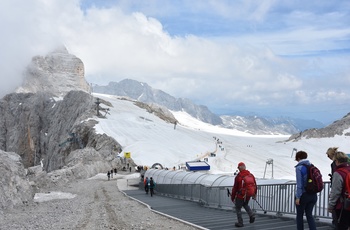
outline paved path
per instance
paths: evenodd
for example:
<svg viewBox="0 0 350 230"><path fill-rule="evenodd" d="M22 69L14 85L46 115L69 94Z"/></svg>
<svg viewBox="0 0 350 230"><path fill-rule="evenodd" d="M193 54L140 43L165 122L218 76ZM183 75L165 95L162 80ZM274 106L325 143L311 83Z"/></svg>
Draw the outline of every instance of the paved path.
<svg viewBox="0 0 350 230"><path fill-rule="evenodd" d="M140 190L123 190L127 195L149 206L153 210L172 217L192 224L200 229L220 230L231 229L271 230L273 229L277 230L281 229L286 230L295 230L296 226L295 219L287 218L278 218L274 216L265 215L261 214L257 214L255 223L251 224L249 222L249 218L247 214L243 212L243 217L245 226L241 228L234 227L234 223L236 222L236 214L231 209L230 211L210 208L203 207L198 204L199 203L183 200L162 196L154 195L152 198L150 195L146 195L144 191ZM317 230L328 230L332 229L329 225L322 223L317 223ZM305 230L309 228L305 223Z"/></svg>

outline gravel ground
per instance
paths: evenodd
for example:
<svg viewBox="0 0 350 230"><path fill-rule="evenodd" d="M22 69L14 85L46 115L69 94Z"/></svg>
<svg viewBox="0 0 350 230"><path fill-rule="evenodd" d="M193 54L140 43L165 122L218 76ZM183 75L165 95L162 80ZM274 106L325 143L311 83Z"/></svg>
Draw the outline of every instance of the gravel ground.
<svg viewBox="0 0 350 230"><path fill-rule="evenodd" d="M72 199L60 199L41 202L34 202L21 207L17 207L10 210L0 210L0 230L13 230L28 229L45 230L50 229L54 230L59 229L85 229L89 230L104 229L128 230L135 229L157 229L188 230L198 229L178 221L160 215L153 212L145 206L125 196L120 190L131 189L127 184L127 179L117 179L116 176L113 180L107 181L106 178L99 178L87 180L80 180L66 185L60 188L52 188L45 192L52 192L57 191L74 194L78 195ZM118 177L123 178L123 176Z"/></svg>

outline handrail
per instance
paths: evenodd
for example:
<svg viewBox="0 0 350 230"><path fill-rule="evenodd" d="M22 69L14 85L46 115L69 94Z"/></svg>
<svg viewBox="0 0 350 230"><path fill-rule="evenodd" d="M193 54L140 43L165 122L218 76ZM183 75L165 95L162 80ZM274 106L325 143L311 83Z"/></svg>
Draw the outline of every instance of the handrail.
<svg viewBox="0 0 350 230"><path fill-rule="evenodd" d="M158 184L156 188L157 193L166 196L198 202L205 206L222 209L232 209L233 207L230 197L228 197L227 189L231 190L233 187L210 187L198 184ZM285 184L258 185L257 202L250 200L251 207L257 211L264 211L275 214L278 216L282 216L287 214L296 215L295 199L296 183L289 183ZM331 214L327 211L328 201L328 197L330 190L330 182L324 182L324 188L321 192L317 194L318 199L313 211L314 218L321 218L332 219ZM262 206L263 210L260 210Z"/></svg>

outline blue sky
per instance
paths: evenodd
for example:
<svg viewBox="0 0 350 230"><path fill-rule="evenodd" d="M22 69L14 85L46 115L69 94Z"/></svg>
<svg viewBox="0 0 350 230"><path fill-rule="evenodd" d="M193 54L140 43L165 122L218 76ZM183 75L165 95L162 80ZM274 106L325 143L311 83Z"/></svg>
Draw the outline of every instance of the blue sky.
<svg viewBox="0 0 350 230"><path fill-rule="evenodd" d="M71 53L82 59L85 65L85 75L88 82L104 85L111 81L118 81L129 78L147 83L154 88L160 89L176 97L184 97L207 106L215 113L224 114L234 113L238 111L271 116L287 116L317 120L328 123L341 118L349 112L350 84L350 1L293 1L275 0L263 1L197 0L190 1L182 0L117 1L89 0L83 1L75 0L62 2L58 0L45 1L39 0L22 1L14 0L2 3L0 11L0 25L3 31L0 40L2 47L0 69L1 84L0 91L4 94L10 92L21 82L23 69L34 55L44 55L59 44L64 44Z"/></svg>

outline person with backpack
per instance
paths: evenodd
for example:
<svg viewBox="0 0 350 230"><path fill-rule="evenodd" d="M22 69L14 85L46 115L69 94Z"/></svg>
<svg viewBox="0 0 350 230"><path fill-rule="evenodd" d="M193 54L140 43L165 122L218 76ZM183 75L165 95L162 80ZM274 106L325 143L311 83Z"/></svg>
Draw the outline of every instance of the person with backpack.
<svg viewBox="0 0 350 230"><path fill-rule="evenodd" d="M232 202L235 204L235 208L237 216L237 222L235 224L236 227L244 227L241 209L244 208L248 214L250 219L249 220L250 223L254 223L255 219L255 213L253 212L248 204L251 197L255 200L257 193L257 188L256 181L254 175L249 172L246 168L245 164L241 161L238 166L239 173L236 175L232 189L231 198Z"/></svg>
<svg viewBox="0 0 350 230"><path fill-rule="evenodd" d="M305 151L298 151L295 156L295 160L299 163L295 166L296 172L296 192L295 201L297 213L296 221L297 223L297 230L304 230L304 224L303 217L305 212L310 230L316 230L316 226L314 218L312 214L315 205L317 201L317 193L311 192L306 192L306 188L308 181L308 169L311 165L310 161L306 159L308 155Z"/></svg>
<svg viewBox="0 0 350 230"><path fill-rule="evenodd" d="M332 187L332 180L333 174L336 168L336 164L334 160L333 160L335 152L337 151L338 147L330 147L326 152L327 157L331 160L332 160L332 162L330 166L331 168L331 172L332 173L328 174L330 178L330 187ZM337 230L338 217L337 219L336 213L334 210L332 213L332 224L335 230L336 228Z"/></svg>
<svg viewBox="0 0 350 230"><path fill-rule="evenodd" d="M152 177L150 177L149 187L150 191L151 198L152 196L153 198L154 191L154 187L155 189L156 184Z"/></svg>
<svg viewBox="0 0 350 230"><path fill-rule="evenodd" d="M331 176L330 177L331 185L332 187L332 177L334 172L336 168L335 160L333 159L334 157L335 152L337 151L338 147L331 147L327 150L326 154L329 159L333 161L332 162L330 166L331 166L331 173L327 175Z"/></svg>
<svg viewBox="0 0 350 230"><path fill-rule="evenodd" d="M333 158L336 164L336 168L333 174L331 191L329 197L328 212L335 212L338 218L338 223L337 230L347 230L350 226L350 165L348 161L349 160L348 156L344 153L339 151L336 151Z"/></svg>
<svg viewBox="0 0 350 230"><path fill-rule="evenodd" d="M147 176L144 180L144 188L147 195L149 191L149 185L150 181Z"/></svg>

